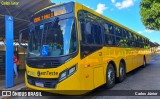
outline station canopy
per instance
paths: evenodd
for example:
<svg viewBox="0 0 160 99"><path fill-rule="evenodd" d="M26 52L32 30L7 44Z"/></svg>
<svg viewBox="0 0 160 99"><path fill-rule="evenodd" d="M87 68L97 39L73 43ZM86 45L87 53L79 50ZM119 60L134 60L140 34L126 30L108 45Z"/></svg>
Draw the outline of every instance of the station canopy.
<svg viewBox="0 0 160 99"><path fill-rule="evenodd" d="M28 27L30 18L35 12L48 6L53 5L53 3L49 0L0 0L0 42L4 42L5 44L5 15L9 15L14 17L14 41L17 42L19 37L19 32L20 30ZM2 5L2 2L15 2L13 1L19 2L19 5Z"/></svg>

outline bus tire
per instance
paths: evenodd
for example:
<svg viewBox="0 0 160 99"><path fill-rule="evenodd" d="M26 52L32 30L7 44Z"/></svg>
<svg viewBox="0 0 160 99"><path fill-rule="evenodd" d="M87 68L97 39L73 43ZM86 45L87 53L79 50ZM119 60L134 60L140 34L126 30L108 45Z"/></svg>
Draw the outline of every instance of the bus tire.
<svg viewBox="0 0 160 99"><path fill-rule="evenodd" d="M146 67L146 59L144 55L143 62L142 68L143 66L143 68Z"/></svg>
<svg viewBox="0 0 160 99"><path fill-rule="evenodd" d="M113 64L109 64L107 68L106 75L106 81L105 88L110 89L108 88L112 88L115 84L115 70L113 66Z"/></svg>
<svg viewBox="0 0 160 99"><path fill-rule="evenodd" d="M118 83L119 82L121 82L125 80L126 76L126 70L125 63L124 62L120 62L119 71Z"/></svg>

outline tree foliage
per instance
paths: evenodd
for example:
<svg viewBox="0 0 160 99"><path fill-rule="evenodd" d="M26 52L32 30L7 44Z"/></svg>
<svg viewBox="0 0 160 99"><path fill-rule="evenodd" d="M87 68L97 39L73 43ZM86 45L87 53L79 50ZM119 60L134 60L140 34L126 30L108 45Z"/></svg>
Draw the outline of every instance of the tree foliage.
<svg viewBox="0 0 160 99"><path fill-rule="evenodd" d="M140 13L142 21L142 22L145 26L147 29L155 30L159 31L157 30L160 30L160 0L142 0L140 4L140 9L141 7Z"/></svg>

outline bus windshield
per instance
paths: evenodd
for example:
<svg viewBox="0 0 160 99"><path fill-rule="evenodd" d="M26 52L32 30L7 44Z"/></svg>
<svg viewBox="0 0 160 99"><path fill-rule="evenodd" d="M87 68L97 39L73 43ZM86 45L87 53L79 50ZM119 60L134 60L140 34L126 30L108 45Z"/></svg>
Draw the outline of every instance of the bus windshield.
<svg viewBox="0 0 160 99"><path fill-rule="evenodd" d="M56 57L69 54L75 52L77 49L77 37L74 19L73 18L69 18L69 19L58 20L58 19L53 20L53 22L50 22L43 24L38 25L31 28L30 27L29 38L27 56L28 57L41 57L45 56L52 57Z"/></svg>

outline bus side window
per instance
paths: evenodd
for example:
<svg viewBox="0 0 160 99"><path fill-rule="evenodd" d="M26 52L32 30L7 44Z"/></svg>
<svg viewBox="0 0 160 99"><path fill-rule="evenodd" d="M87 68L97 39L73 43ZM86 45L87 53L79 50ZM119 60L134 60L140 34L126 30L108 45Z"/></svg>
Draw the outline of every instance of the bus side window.
<svg viewBox="0 0 160 99"><path fill-rule="evenodd" d="M115 26L114 30L115 28L115 32L116 36L118 36L122 37L122 29L120 27L116 26Z"/></svg>
<svg viewBox="0 0 160 99"><path fill-rule="evenodd" d="M81 32L82 40L81 40L83 44L90 44L94 41L91 39L94 39L90 36L92 36L91 33L91 23L90 22L86 23L82 22L84 23L81 23Z"/></svg>
<svg viewBox="0 0 160 99"><path fill-rule="evenodd" d="M102 42L101 26L95 24L90 22L86 22L82 25L81 26L81 33L82 37L81 44L81 57L83 58L90 54L91 53L92 53L97 50L101 48Z"/></svg>
<svg viewBox="0 0 160 99"><path fill-rule="evenodd" d="M85 31L86 31L85 28L85 23L80 22L82 23L80 24L81 26L81 34L82 40L80 41L84 44L88 43L87 42L87 39Z"/></svg>
<svg viewBox="0 0 160 99"><path fill-rule="evenodd" d="M115 37L112 35L107 34L103 35L105 36L105 45L115 45Z"/></svg>
<svg viewBox="0 0 160 99"><path fill-rule="evenodd" d="M108 23L104 24L105 33L112 34L114 34L114 31L113 26L114 25Z"/></svg>
<svg viewBox="0 0 160 99"><path fill-rule="evenodd" d="M85 25L80 27L82 28L81 30L82 32L82 40L83 44L101 44L102 40L101 33L101 27L98 25L93 24L90 22L88 22L82 25ZM83 31L83 26L84 28L84 29Z"/></svg>
<svg viewBox="0 0 160 99"><path fill-rule="evenodd" d="M104 31L105 41L105 45L115 45L115 36L112 34L114 34L113 25L107 23L105 24L104 25Z"/></svg>
<svg viewBox="0 0 160 99"><path fill-rule="evenodd" d="M116 37L116 46L121 46L121 38L120 37Z"/></svg>
<svg viewBox="0 0 160 99"><path fill-rule="evenodd" d="M94 40L94 44L101 44L102 42L101 28L99 25L94 25L93 23L92 27L91 31L92 29L92 33Z"/></svg>
<svg viewBox="0 0 160 99"><path fill-rule="evenodd" d="M85 28L84 33L83 35L85 39L85 44L93 44L94 42L94 35L92 33L92 26L91 22L88 22L84 24L84 30ZM83 39L82 38L82 40L83 40Z"/></svg>
<svg viewBox="0 0 160 99"><path fill-rule="evenodd" d="M124 30L123 31L123 37L127 39L129 39L129 35L128 31Z"/></svg>
<svg viewBox="0 0 160 99"><path fill-rule="evenodd" d="M92 26L91 22L87 22L85 25L85 35L87 42L87 44L91 44L94 43L94 38L92 32Z"/></svg>

